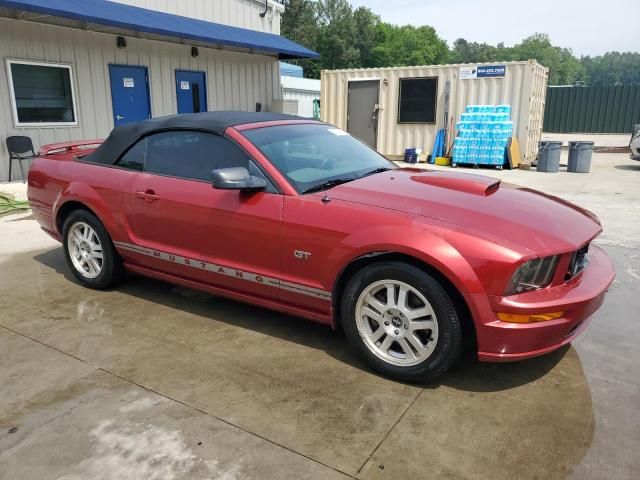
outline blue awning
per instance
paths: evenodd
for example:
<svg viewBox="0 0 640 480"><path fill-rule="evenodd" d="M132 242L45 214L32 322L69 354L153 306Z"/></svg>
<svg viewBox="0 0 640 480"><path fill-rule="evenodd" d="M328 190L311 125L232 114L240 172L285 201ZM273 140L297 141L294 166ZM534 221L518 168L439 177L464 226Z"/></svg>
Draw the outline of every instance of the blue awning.
<svg viewBox="0 0 640 480"><path fill-rule="evenodd" d="M103 0L0 0L0 7L77 21L86 24L99 25L155 35L183 41L200 42L204 44L219 47L225 46L248 50L257 53L275 54L281 59L304 58L318 58L317 53L281 36L160 12Z"/></svg>

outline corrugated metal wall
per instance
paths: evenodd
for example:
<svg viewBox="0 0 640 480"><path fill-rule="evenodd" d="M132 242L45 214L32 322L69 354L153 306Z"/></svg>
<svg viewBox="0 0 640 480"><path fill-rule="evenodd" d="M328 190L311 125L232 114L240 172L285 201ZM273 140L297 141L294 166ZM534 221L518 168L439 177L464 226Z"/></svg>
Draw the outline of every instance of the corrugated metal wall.
<svg viewBox="0 0 640 480"><path fill-rule="evenodd" d="M537 153L537 143L541 137L548 69L534 61L501 63L506 66L505 78L458 79L460 68L476 65L446 65L325 71L321 75L321 119L346 130L347 122L348 81L353 80L375 79L380 81L380 111L378 117L378 151L386 155L401 155L407 147L418 147L427 152L431 152L437 130L444 127L444 99L446 82L451 81L450 114L456 122L468 104L508 104L512 106L512 119L514 123L514 132L520 143L524 161L533 161ZM397 124L399 78L438 77L436 124Z"/></svg>
<svg viewBox="0 0 640 480"><path fill-rule="evenodd" d="M271 7L265 18L258 15L264 10L264 0L111 0L116 2L193 18L271 33L280 34L280 26L281 14L284 10L283 6L274 2L270 2Z"/></svg>
<svg viewBox="0 0 640 480"><path fill-rule="evenodd" d="M282 91L282 98L289 100L298 100L298 115L309 118L313 118L313 99L320 99L320 80L283 76L281 77Z"/></svg>
<svg viewBox="0 0 640 480"><path fill-rule="evenodd" d="M147 67L149 74L152 116L176 114L175 69L205 71L207 75L207 97L209 110L227 109L253 111L257 102L261 102L264 109L268 109L273 98L280 98L279 63L274 57L247 54L202 48L198 57L190 57L190 46L129 38L125 49L116 49L115 36L7 19L0 19L0 57L3 63L0 70L0 182L8 179L8 158L4 139L10 135L27 135L32 137L36 148L44 144L75 139L104 138L113 127L112 107L108 69L108 64L138 65ZM5 59L16 59L70 64L73 68L79 125L71 127L14 128ZM14 172L18 172L18 164L14 163Z"/></svg>
<svg viewBox="0 0 640 480"><path fill-rule="evenodd" d="M547 92L547 100L544 119L544 131L558 133L631 133L633 125L640 123L640 85L634 86L603 86L581 87L548 87Z"/></svg>

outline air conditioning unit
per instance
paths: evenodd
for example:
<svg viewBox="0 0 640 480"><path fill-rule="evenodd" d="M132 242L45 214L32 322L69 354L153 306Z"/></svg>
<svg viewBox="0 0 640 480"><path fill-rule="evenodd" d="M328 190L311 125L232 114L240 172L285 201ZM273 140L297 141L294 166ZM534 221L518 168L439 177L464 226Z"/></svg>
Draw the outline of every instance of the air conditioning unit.
<svg viewBox="0 0 640 480"><path fill-rule="evenodd" d="M271 106L271 111L276 113L280 113L294 115L298 115L298 100L284 99L273 99Z"/></svg>

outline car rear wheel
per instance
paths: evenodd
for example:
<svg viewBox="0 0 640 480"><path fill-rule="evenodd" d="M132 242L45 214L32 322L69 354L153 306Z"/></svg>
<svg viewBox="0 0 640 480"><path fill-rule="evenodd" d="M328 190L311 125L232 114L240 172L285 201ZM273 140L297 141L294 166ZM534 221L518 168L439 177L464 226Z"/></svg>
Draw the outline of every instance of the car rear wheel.
<svg viewBox="0 0 640 480"><path fill-rule="evenodd" d="M350 342L373 369L385 375L402 380L414 382L424 382L435 379L447 370L459 356L462 345L461 324L454 304L440 283L430 275L417 267L399 262L383 262L366 267L357 273L349 282L342 300L341 311L344 330Z"/></svg>
<svg viewBox="0 0 640 480"><path fill-rule="evenodd" d="M76 210L70 214L64 222L63 231L65 257L70 268L76 278L84 285L91 288L100 289L108 288L120 282L124 276L124 270L121 259L117 253L109 236L101 222L91 213L85 210Z"/></svg>

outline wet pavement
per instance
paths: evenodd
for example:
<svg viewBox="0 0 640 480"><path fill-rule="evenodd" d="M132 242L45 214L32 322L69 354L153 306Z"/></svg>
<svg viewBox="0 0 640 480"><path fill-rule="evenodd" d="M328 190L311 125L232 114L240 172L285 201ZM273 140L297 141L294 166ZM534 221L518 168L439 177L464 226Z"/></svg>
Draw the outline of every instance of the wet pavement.
<svg viewBox="0 0 640 480"><path fill-rule="evenodd" d="M0 218L0 480L211 479L335 479L353 477L367 479L633 479L640 478L640 211L640 165L622 154L595 154L591 174L477 171L547 191L596 211L606 230L598 241L613 258L618 276L590 326L572 345L546 356L512 364L480 364L468 353L434 385L409 385L383 378L369 371L352 353L343 334L306 321L133 275L115 290L99 292L80 287L67 269L61 247L42 233L29 213ZM24 194L24 185L0 185L0 190Z"/></svg>
<svg viewBox="0 0 640 480"><path fill-rule="evenodd" d="M467 354L436 385L407 385L374 375L352 354L342 334L309 322L137 276L113 291L97 292L79 286L69 273L60 247L5 256L0 262L0 479L158 478L388 478L637 478L640 466L640 383L638 346L640 342L640 250L608 246L619 274L604 304L585 333L573 345L545 357L512 364L480 364Z"/></svg>

